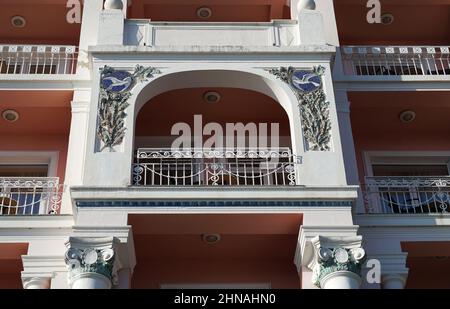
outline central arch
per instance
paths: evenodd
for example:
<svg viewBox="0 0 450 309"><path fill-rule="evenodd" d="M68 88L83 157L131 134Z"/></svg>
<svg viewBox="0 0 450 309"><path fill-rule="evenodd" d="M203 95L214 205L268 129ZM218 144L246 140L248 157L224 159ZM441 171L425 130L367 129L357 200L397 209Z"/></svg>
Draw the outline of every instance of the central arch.
<svg viewBox="0 0 450 309"><path fill-rule="evenodd" d="M284 110L289 121L290 143L293 155L302 156L304 152L303 143L303 139L300 120L300 113L296 96L287 84L266 73L263 69L238 69L234 70L222 69L213 69L193 70L189 68L184 70L162 70L164 75L157 76L146 83L138 84L133 90L133 96L129 99L130 106L127 111L128 115L125 121L127 129L123 147L123 153L127 158L128 167L132 167L134 159L136 121L140 111L146 103L150 101L157 96L174 90L198 88L237 88L257 92L269 97L278 103ZM130 184L132 176L130 172Z"/></svg>
<svg viewBox="0 0 450 309"><path fill-rule="evenodd" d="M283 83L274 77L265 75L263 70L224 70L213 69L209 70L189 70L168 72L164 75L156 78L143 85L138 85L133 92L137 94L131 99L128 115L127 122L132 122L128 126L126 142L130 145L125 146L128 149L134 149L135 126L138 115L143 106L153 98L163 93L175 90L194 88L235 88L248 90L264 94L279 103L286 113L289 120L289 126L293 152L298 155L303 152L303 142L297 98L287 84Z"/></svg>

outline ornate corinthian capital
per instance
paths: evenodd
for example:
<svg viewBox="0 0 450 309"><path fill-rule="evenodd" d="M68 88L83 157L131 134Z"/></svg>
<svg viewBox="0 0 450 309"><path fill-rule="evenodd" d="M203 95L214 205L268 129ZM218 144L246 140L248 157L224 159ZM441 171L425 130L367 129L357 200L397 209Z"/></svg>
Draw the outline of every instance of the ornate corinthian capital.
<svg viewBox="0 0 450 309"><path fill-rule="evenodd" d="M321 280L328 275L338 271L349 271L361 277L361 268L366 258L366 254L364 250L361 246L361 236L339 238L335 237L327 237L317 236L311 240L314 250L314 257L308 267L313 270L313 274L312 281L316 286L321 287Z"/></svg>
<svg viewBox="0 0 450 309"><path fill-rule="evenodd" d="M112 237L98 238L85 238L71 237L66 244L67 248L65 259L69 272L69 284L72 285L74 281L81 275L89 273L94 273L105 276L113 285L117 285L117 271L119 267L117 257L115 251L118 240Z"/></svg>

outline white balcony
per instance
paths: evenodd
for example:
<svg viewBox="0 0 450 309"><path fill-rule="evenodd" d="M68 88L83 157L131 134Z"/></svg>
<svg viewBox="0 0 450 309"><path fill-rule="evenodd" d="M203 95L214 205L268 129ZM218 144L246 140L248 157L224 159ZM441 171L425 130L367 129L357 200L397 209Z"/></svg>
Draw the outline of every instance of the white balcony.
<svg viewBox="0 0 450 309"><path fill-rule="evenodd" d="M193 22L152 22L148 20L126 20L125 26L124 45L135 46L238 46L250 47L295 46L300 44L299 31L299 27L296 21L288 20L274 20L271 22L249 23L215 22L217 23Z"/></svg>
<svg viewBox="0 0 450 309"><path fill-rule="evenodd" d="M59 182L59 178L55 177L0 177L0 216L5 215L42 215L55 214L59 213L61 202L62 190L62 186Z"/></svg>
<svg viewBox="0 0 450 309"><path fill-rule="evenodd" d="M74 46L57 46L35 45L0 45L0 75L69 75L76 74L78 51L78 47Z"/></svg>
<svg viewBox="0 0 450 309"><path fill-rule="evenodd" d="M138 186L292 186L296 185L295 169L298 162L288 147L283 149L272 150L254 149L256 150L236 149L213 150L193 149L176 151L168 149L139 149L137 153L136 162L133 166L133 185Z"/></svg>
<svg viewBox="0 0 450 309"><path fill-rule="evenodd" d="M407 75L420 76L450 76L450 48L446 46L353 46L345 46L341 48L343 70L344 76L403 76Z"/></svg>
<svg viewBox="0 0 450 309"><path fill-rule="evenodd" d="M383 214L417 214L438 213L445 214L449 212L450 208L450 176L438 176L434 177L428 176L393 177L387 176L385 177L366 177L366 183L363 189L363 193L366 213L372 214L376 213Z"/></svg>

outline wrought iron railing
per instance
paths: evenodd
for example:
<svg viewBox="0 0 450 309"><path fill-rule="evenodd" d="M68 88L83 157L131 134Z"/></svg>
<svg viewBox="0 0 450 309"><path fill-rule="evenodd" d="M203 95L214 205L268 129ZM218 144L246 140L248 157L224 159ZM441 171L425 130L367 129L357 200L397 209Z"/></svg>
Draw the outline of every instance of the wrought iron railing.
<svg viewBox="0 0 450 309"><path fill-rule="evenodd" d="M293 156L289 148L270 150L257 149L253 150L237 149L210 150L202 149L190 149L181 151L166 149L139 149L137 153L136 162L133 166L133 185L138 186L292 186L296 184L296 166L299 162L298 158Z"/></svg>
<svg viewBox="0 0 450 309"><path fill-rule="evenodd" d="M0 177L0 215L36 215L57 214L60 209L63 185L59 184L59 178L53 177Z"/></svg>
<svg viewBox="0 0 450 309"><path fill-rule="evenodd" d="M13 74L17 75L38 74L42 75L63 74L76 74L77 61L78 55L78 47L74 46L56 46L34 45L0 45L0 74Z"/></svg>
<svg viewBox="0 0 450 309"><path fill-rule="evenodd" d="M422 177L366 177L366 183L363 191L366 213L414 214L437 213L448 213L450 209L450 176Z"/></svg>
<svg viewBox="0 0 450 309"><path fill-rule="evenodd" d="M344 75L371 76L381 75L388 76L416 75L431 76L450 76L450 54L449 47L398 46L343 46L341 50L344 71Z"/></svg>

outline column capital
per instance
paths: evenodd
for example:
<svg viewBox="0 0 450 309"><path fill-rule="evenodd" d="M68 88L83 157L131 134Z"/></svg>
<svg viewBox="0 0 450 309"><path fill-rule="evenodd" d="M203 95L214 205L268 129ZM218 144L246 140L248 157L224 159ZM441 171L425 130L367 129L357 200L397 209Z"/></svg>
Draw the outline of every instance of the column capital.
<svg viewBox="0 0 450 309"><path fill-rule="evenodd" d="M403 289L405 288L408 276L408 272L401 272L397 273L390 273L382 274L381 277L381 288L384 289Z"/></svg>
<svg viewBox="0 0 450 309"><path fill-rule="evenodd" d="M324 278L328 277L334 273L341 272L350 272L359 277L360 277L362 265L366 258L366 254L364 250L361 246L362 238L361 236L348 237L329 237L317 236L311 240L314 250L314 257L308 267L313 270L313 274L312 281L316 286L321 287L321 283Z"/></svg>
<svg viewBox="0 0 450 309"><path fill-rule="evenodd" d="M386 254L382 254L374 255L370 254L370 259L375 259L379 261L381 265L381 289L402 289L405 287L409 272L409 268L406 267L406 262L408 253L404 252L398 252L400 253Z"/></svg>
<svg viewBox="0 0 450 309"><path fill-rule="evenodd" d="M46 289L50 288L52 278L54 278L56 272L62 272L66 271L66 269L63 256L44 256L22 255L21 257L24 270L21 273L21 277L24 289Z"/></svg>
<svg viewBox="0 0 450 309"><path fill-rule="evenodd" d="M356 237L360 238L362 236L357 236L358 226L352 225L344 225L340 226L302 226L300 230L294 263L295 263L299 272L303 265L313 271L313 269L317 255L317 253L313 242L319 234L323 242L326 238L330 242L333 240L352 239Z"/></svg>
<svg viewBox="0 0 450 309"><path fill-rule="evenodd" d="M116 237L70 237L66 244L67 250L65 258L66 263L69 270L69 285L73 285L74 281L80 278L84 278L87 274L91 274L95 277L102 276L109 281L113 285L117 285L118 281L117 271L120 267L119 260L116 255L116 248L119 241Z"/></svg>

